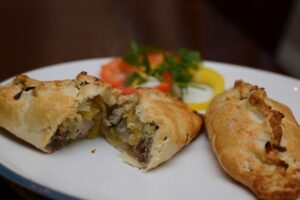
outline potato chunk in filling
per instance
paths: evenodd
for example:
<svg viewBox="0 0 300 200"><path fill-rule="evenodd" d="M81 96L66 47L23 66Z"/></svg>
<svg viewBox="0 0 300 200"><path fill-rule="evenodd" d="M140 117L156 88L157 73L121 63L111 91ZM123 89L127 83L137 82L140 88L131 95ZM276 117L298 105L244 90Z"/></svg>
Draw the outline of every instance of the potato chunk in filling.
<svg viewBox="0 0 300 200"><path fill-rule="evenodd" d="M109 124L109 128L105 130L105 135L109 142L116 147L122 151L124 151L137 160L141 163L145 164L149 161L150 157L150 151L153 140L152 139L153 134L155 133L158 127L153 123L142 123L136 113L134 108L128 111L124 111L121 106L120 108L114 108L108 118Z"/></svg>
<svg viewBox="0 0 300 200"><path fill-rule="evenodd" d="M75 139L90 138L96 137L99 133L103 124L103 122L106 117L106 107L104 103L99 96L96 97L78 105L78 111L75 117L71 119L67 119L58 126L56 133L52 136L50 144L49 143L48 148L52 151L63 148L62 147L66 144Z"/></svg>

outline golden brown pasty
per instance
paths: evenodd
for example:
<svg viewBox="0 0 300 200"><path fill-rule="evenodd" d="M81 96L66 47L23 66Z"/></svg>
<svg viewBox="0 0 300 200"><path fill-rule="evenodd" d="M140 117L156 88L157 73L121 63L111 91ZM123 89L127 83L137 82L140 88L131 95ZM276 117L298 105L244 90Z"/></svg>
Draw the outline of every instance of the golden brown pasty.
<svg viewBox="0 0 300 200"><path fill-rule="evenodd" d="M233 88L215 97L208 108L205 118L205 123L207 132L212 148L224 170L237 181L247 186L261 199L295 199L299 195L300 189L300 129L290 109L286 106L268 97L264 89L238 80L235 84Z"/></svg>

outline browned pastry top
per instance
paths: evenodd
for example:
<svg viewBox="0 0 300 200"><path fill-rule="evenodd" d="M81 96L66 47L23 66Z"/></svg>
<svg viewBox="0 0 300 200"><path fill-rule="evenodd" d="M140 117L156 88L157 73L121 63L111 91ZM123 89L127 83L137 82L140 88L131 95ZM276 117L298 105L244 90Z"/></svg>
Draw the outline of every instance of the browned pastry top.
<svg viewBox="0 0 300 200"><path fill-rule="evenodd" d="M295 199L300 192L300 128L291 111L288 107L268 97L264 89L244 82L240 80L235 82L234 88L223 93L214 98L209 107L205 119L207 132L213 149L217 156L219 161L226 172L238 181L249 187L260 199Z"/></svg>

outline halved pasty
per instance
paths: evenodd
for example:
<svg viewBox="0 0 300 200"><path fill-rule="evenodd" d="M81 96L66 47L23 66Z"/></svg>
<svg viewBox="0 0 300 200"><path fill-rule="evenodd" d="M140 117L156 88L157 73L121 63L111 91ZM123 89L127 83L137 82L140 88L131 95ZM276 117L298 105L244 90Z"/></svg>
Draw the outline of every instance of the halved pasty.
<svg viewBox="0 0 300 200"><path fill-rule="evenodd" d="M147 170L153 168L172 157L176 153L189 143L200 131L202 124L202 120L199 115L190 110L186 104L179 100L177 100L170 96L154 89L146 88L139 88L134 95L122 96L118 99L118 103L111 109L111 113L108 117L109 127L105 133L106 137L110 143L118 148L122 152L121 155L124 161L134 166Z"/></svg>
<svg viewBox="0 0 300 200"><path fill-rule="evenodd" d="M0 87L0 126L43 151L49 153L61 148L72 140L89 137L93 137L102 134L106 137L108 141L120 150L124 160L134 166L148 170L169 159L191 141L200 131L202 120L199 115L190 110L186 104L157 90L148 88L140 89L134 94L126 96L121 95L119 90L113 88L100 80L85 73L80 73L75 80L51 81L38 81L23 75L17 76L12 83Z"/></svg>
<svg viewBox="0 0 300 200"><path fill-rule="evenodd" d="M66 144L71 141L78 138L88 137L96 134L100 130L107 113L106 108L116 103L119 92L107 84L94 77L89 76L84 73L80 73L75 80L51 81L38 81L30 78L25 75L17 76L12 83L0 87L0 126L22 139L43 151L49 153L61 148Z"/></svg>

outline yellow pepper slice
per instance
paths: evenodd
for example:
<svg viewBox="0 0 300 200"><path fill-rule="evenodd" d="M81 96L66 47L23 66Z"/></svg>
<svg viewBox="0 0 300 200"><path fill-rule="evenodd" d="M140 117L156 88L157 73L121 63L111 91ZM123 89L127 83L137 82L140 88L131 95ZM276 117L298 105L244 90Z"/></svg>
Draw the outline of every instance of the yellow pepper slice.
<svg viewBox="0 0 300 200"><path fill-rule="evenodd" d="M218 72L210 68L204 67L206 66L201 65L198 70L194 72L193 81L195 83L204 84L210 86L213 90L213 95L208 101L196 103L188 103L189 107L197 111L205 110L208 106L212 97L224 91L225 86L225 82L223 76Z"/></svg>

